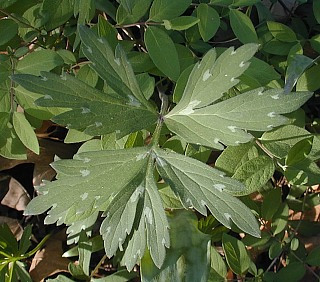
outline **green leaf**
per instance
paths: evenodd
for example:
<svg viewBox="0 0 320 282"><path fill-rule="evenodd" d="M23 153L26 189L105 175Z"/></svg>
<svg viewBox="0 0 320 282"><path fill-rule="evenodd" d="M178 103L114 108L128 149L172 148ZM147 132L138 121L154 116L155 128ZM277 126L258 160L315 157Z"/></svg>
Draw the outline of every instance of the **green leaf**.
<svg viewBox="0 0 320 282"><path fill-rule="evenodd" d="M130 4L132 8L130 10L126 9L126 7L122 2L121 4L118 8L116 16L117 22L119 24L127 24L134 23L138 21L145 15L148 10L152 0L130 0Z"/></svg>
<svg viewBox="0 0 320 282"><path fill-rule="evenodd" d="M98 35L101 37L105 37L113 50L115 50L116 47L118 43L117 37L118 33L116 29L114 28L112 24L111 24L101 15L99 15L98 18L98 25L97 23L98 31Z"/></svg>
<svg viewBox="0 0 320 282"><path fill-rule="evenodd" d="M245 44L248 43L254 43L258 42L258 38L254 27L250 18L245 14L237 10L236 10L231 9L229 13L231 27L233 31L236 36L241 42Z"/></svg>
<svg viewBox="0 0 320 282"><path fill-rule="evenodd" d="M313 1L313 12L316 19L319 24L320 24L320 5L319 1Z"/></svg>
<svg viewBox="0 0 320 282"><path fill-rule="evenodd" d="M31 245L31 241L30 241L32 234L32 229L31 225L28 225L24 230L24 231L21 238L19 242L19 253L21 254L25 254L27 252Z"/></svg>
<svg viewBox="0 0 320 282"><path fill-rule="evenodd" d="M296 282L301 281L301 280L304 276L306 272L306 269L303 263L301 262L291 262L291 263L281 269L280 270L277 274L276 272L275 278L273 281L277 282L281 282L286 280L292 282Z"/></svg>
<svg viewBox="0 0 320 282"><path fill-rule="evenodd" d="M60 76L50 73L42 73L43 77L37 77L30 75L14 75L12 79L28 90L45 96L37 100L38 105L49 107L62 107L72 109L55 117L54 120L59 124L64 124L71 128L83 131L87 134L92 136L110 133L117 131L122 136L149 126L155 122L157 118L156 112L148 110L140 104L140 102L131 95L127 99L113 98L98 90L91 87L70 75L67 74Z"/></svg>
<svg viewBox="0 0 320 282"><path fill-rule="evenodd" d="M19 73L24 73L36 75L40 75L41 70L42 71L49 71L58 66L63 64L64 62L62 58L54 51L53 50L43 49L45 50L36 51L31 53L26 56L21 60L19 60L17 66L16 71Z"/></svg>
<svg viewBox="0 0 320 282"><path fill-rule="evenodd" d="M211 268L223 279L226 277L227 273L227 269L226 265L224 261L220 255L216 250L215 247L211 247Z"/></svg>
<svg viewBox="0 0 320 282"><path fill-rule="evenodd" d="M215 62L215 50L210 51L206 54L201 62L196 65L191 73L182 98L176 107L165 116L165 122L169 129L184 139L188 142L211 147L219 149L223 149L222 143L226 145L236 145L241 143L245 143L251 140L253 137L242 129L258 131L266 131L270 130L274 127L284 124L288 119L278 114L284 113L288 113L297 109L311 97L313 93L307 92L298 92L287 95L280 89L273 89L265 91L260 88L241 94L237 96L212 105L208 105L222 97L222 94L238 83L237 77L242 74L248 66L247 60L251 58L256 50L257 46L253 44L243 46L234 51L232 47L225 51Z"/></svg>
<svg viewBox="0 0 320 282"><path fill-rule="evenodd" d="M232 177L240 181L246 185L246 189L240 193L243 195L247 195L257 191L264 185L268 182L268 181L273 175L275 170L275 166L273 161L270 157L266 156L259 156L249 160L237 168L237 169Z"/></svg>
<svg viewBox="0 0 320 282"><path fill-rule="evenodd" d="M287 26L281 23L272 21L268 21L267 24L269 30L274 37L278 40L285 42L293 42L297 41L297 39L296 35L293 30L292 30Z"/></svg>
<svg viewBox="0 0 320 282"><path fill-rule="evenodd" d="M4 83L8 78L9 75L11 74L10 65L8 62L0 62L0 84Z"/></svg>
<svg viewBox="0 0 320 282"><path fill-rule="evenodd" d="M157 167L161 176L167 182L186 208L193 207L202 214L207 215L207 207L215 218L228 228L231 228L232 222L246 233L259 237L260 232L256 221L250 210L240 201L226 192L233 193L237 193L243 190L243 185L239 182L230 178L224 177L223 173L215 169L211 168L205 164L194 159L175 153L162 150L156 150L156 155Z"/></svg>
<svg viewBox="0 0 320 282"><path fill-rule="evenodd" d="M199 19L196 18L191 16L180 16L182 17L175 18L171 20L163 20L165 28L168 30L185 30L193 26L199 22Z"/></svg>
<svg viewBox="0 0 320 282"><path fill-rule="evenodd" d="M299 91L315 91L320 88L320 82L319 78L320 72L320 65L316 65L311 67L303 73L299 79L298 78L296 89Z"/></svg>
<svg viewBox="0 0 320 282"><path fill-rule="evenodd" d="M0 0L0 8L6 8L15 3L16 2L18 1L16 0Z"/></svg>
<svg viewBox="0 0 320 282"><path fill-rule="evenodd" d="M282 202L278 209L275 213L273 217L274 219L272 223L271 224L271 229L273 233L273 235L276 235L283 231L287 225L288 221L289 212L289 208L287 204Z"/></svg>
<svg viewBox="0 0 320 282"><path fill-rule="evenodd" d="M302 140L296 143L290 150L286 158L285 164L288 166L290 166L300 162L301 161L302 161L307 157L311 150L313 141L312 139L314 138L310 137Z"/></svg>
<svg viewBox="0 0 320 282"><path fill-rule="evenodd" d="M269 250L268 254L269 252L269 258L272 260L277 257L282 253L282 244L278 241L273 241L273 242L270 246Z"/></svg>
<svg viewBox="0 0 320 282"><path fill-rule="evenodd" d="M13 124L15 131L17 134L22 143L29 149L39 155L40 151L39 144L37 138L33 129L23 113L18 112L14 112L13 115Z"/></svg>
<svg viewBox="0 0 320 282"><path fill-rule="evenodd" d="M115 54L105 38L100 38L90 29L84 26L79 26L79 32L83 45L82 51L88 59L92 62L91 66L107 84L112 89L119 95L135 104L142 104L150 109L151 107L144 96L137 82L132 69L122 48L118 44Z"/></svg>
<svg viewBox="0 0 320 282"><path fill-rule="evenodd" d="M189 7L192 1L193 0L177 0L173 1L169 0L154 0L150 9L149 20L151 21L160 22L163 20L170 20L179 16Z"/></svg>
<svg viewBox="0 0 320 282"><path fill-rule="evenodd" d="M308 264L312 266L319 266L320 264L320 246L317 247L312 250L311 251L308 255L305 261Z"/></svg>
<svg viewBox="0 0 320 282"><path fill-rule="evenodd" d="M16 22L10 19L1 19L0 22L0 46L5 44L8 42L17 34L18 30L18 26Z"/></svg>
<svg viewBox="0 0 320 282"><path fill-rule="evenodd" d="M83 65L78 71L75 77L82 81L94 88L97 84L99 78L97 74L94 70L89 67L89 65Z"/></svg>
<svg viewBox="0 0 320 282"><path fill-rule="evenodd" d="M17 253L18 251L18 245L17 241L11 231L7 224L0 224L0 235L1 249L7 254L11 256Z"/></svg>
<svg viewBox="0 0 320 282"><path fill-rule="evenodd" d="M218 158L215 164L215 167L225 172L230 176L232 176L240 166L250 160L258 157L259 155L257 148L251 143L246 143L248 144L242 144L238 146L228 146L222 153Z"/></svg>
<svg viewBox="0 0 320 282"><path fill-rule="evenodd" d="M313 60L306 56L297 54L298 55L294 55L292 59L291 59L286 72L286 79L284 89L285 92L290 92L294 86L297 82L299 78L303 73L313 62Z"/></svg>
<svg viewBox="0 0 320 282"><path fill-rule="evenodd" d="M63 59L65 64L71 65L76 63L76 59L74 54L70 51L65 49L60 49L56 51L59 56Z"/></svg>
<svg viewBox="0 0 320 282"><path fill-rule="evenodd" d="M180 66L176 49L172 40L164 31L157 27L150 26L146 29L145 36L145 43L148 50L150 56L153 62L157 68L170 78L175 81L178 79L180 72Z"/></svg>
<svg viewBox="0 0 320 282"><path fill-rule="evenodd" d="M250 265L250 261L251 261L249 257L246 249L243 243L235 238L225 233L222 238L222 244L223 248L226 258L228 264L233 272L239 275L243 275L248 270Z"/></svg>
<svg viewBox="0 0 320 282"><path fill-rule="evenodd" d="M163 265L159 270L153 263L147 251L141 262L141 281L145 282L150 281L207 281L208 271L209 266L210 236L199 231L197 227L197 220L196 216L193 212L182 210L176 210L167 215L168 216L170 227L170 239L171 245Z"/></svg>
<svg viewBox="0 0 320 282"><path fill-rule="evenodd" d="M281 203L281 189L274 189L270 191L264 196L264 198L261 208L261 216L266 220L271 220L279 208Z"/></svg>
<svg viewBox="0 0 320 282"><path fill-rule="evenodd" d="M76 143L86 141L92 139L92 136L86 134L80 131L72 129L70 129L67 134L65 138L64 143Z"/></svg>
<svg viewBox="0 0 320 282"><path fill-rule="evenodd" d="M79 0L74 2L73 3L74 11L74 15L75 17L78 16L78 24L83 24L88 22L93 18L95 11L95 1L93 0Z"/></svg>
<svg viewBox="0 0 320 282"><path fill-rule="evenodd" d="M42 4L41 10L41 14L42 13L46 15L47 22L46 20L45 26L46 30L52 30L58 27L66 22L73 15L74 9L74 0L44 0Z"/></svg>
<svg viewBox="0 0 320 282"><path fill-rule="evenodd" d="M211 7L206 4L202 3L196 9L197 16L200 21L198 25L200 34L204 42L205 41L206 42L212 38L216 33L219 28L220 24L220 19L219 15L214 8Z"/></svg>

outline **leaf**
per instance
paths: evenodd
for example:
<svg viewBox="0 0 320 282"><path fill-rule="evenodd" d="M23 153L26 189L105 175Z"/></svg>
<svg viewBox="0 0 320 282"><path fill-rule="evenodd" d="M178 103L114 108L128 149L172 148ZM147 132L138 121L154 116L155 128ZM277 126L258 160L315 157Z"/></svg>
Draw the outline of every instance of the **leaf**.
<svg viewBox="0 0 320 282"><path fill-rule="evenodd" d="M126 9L126 5L123 4L125 3L121 3L121 4L118 8L116 16L117 22L119 24L128 24L137 22L145 15L149 8L152 1L153 0L131 0L127 2L130 2L131 9Z"/></svg>
<svg viewBox="0 0 320 282"><path fill-rule="evenodd" d="M320 22L320 5L319 1L313 1L313 12L316 19L319 24Z"/></svg>
<svg viewBox="0 0 320 282"><path fill-rule="evenodd" d="M16 22L10 19L1 18L3 19L0 20L0 46L5 44L11 40L17 34L18 30L18 26Z"/></svg>
<svg viewBox="0 0 320 282"><path fill-rule="evenodd" d="M10 64L8 62L4 62L0 61L0 84L4 83L8 78L8 77L11 73L10 68Z"/></svg>
<svg viewBox="0 0 320 282"><path fill-rule="evenodd" d="M274 37L278 40L285 42L293 42L297 41L297 39L296 35L293 30L292 30L287 26L281 23L272 21L268 21L267 24L269 30Z"/></svg>
<svg viewBox="0 0 320 282"><path fill-rule="evenodd" d="M281 203L281 189L274 189L270 191L264 196L264 198L261 208L261 216L266 220L271 220L278 209Z"/></svg>
<svg viewBox="0 0 320 282"><path fill-rule="evenodd" d="M228 264L233 272L239 275L243 275L249 268L250 264L250 259L247 253L247 251L243 243L235 238L225 233L222 238L222 244L223 248L226 258Z"/></svg>
<svg viewBox="0 0 320 282"><path fill-rule="evenodd" d="M320 264L320 246L317 247L312 250L311 251L308 255L305 261L308 264L312 266L319 266Z"/></svg>
<svg viewBox="0 0 320 282"><path fill-rule="evenodd" d="M277 274L276 272L275 278L273 281L277 282L281 282L286 280L292 282L296 282L301 281L301 280L304 276L306 272L306 269L303 263L301 262L291 262L291 263L281 269L280 270Z"/></svg>
<svg viewBox="0 0 320 282"><path fill-rule="evenodd" d="M221 143L225 145L234 145L249 142L253 137L242 129L258 131L266 131L285 123L287 119L279 114L286 113L296 110L313 95L309 92L298 92L287 95L283 93L283 90L275 89L264 91L260 88L241 94L237 96L212 105L208 105L214 102L222 96L222 94L239 82L236 77L242 74L248 65L247 60L251 58L257 47L255 44L241 47L234 51L231 47L226 51L215 61L215 50L209 51L204 57L201 63L197 64L191 73L182 98L176 107L165 116L165 122L169 129L184 139L188 142L220 149L224 149ZM228 56L228 60L223 60Z"/></svg>
<svg viewBox="0 0 320 282"><path fill-rule="evenodd" d="M18 112L14 112L13 115L13 126L19 138L24 145L32 151L36 153L37 154L41 153L40 152L39 144L37 138L33 129L23 113Z"/></svg>
<svg viewBox="0 0 320 282"><path fill-rule="evenodd" d="M290 166L300 162L301 161L302 161L307 157L311 150L312 149L313 139L314 138L310 137L302 140L296 143L289 151L287 156L286 157L285 164L288 166Z"/></svg>
<svg viewBox="0 0 320 282"><path fill-rule="evenodd" d="M97 23L98 31L98 35L101 37L105 37L113 50L115 50L116 46L118 43L117 37L118 33L116 29L113 26L113 25L108 22L102 15L98 15L98 25Z"/></svg>
<svg viewBox="0 0 320 282"><path fill-rule="evenodd" d="M316 65L311 67L303 73L300 77L297 82L296 89L299 91L315 91L320 88L320 82L319 78L320 72L320 65Z"/></svg>
<svg viewBox="0 0 320 282"><path fill-rule="evenodd" d="M212 38L216 33L219 28L220 24L220 19L219 15L214 8L211 7L206 4L202 3L196 9L197 16L200 21L198 25L200 34L204 42L205 41L206 42Z"/></svg>
<svg viewBox="0 0 320 282"><path fill-rule="evenodd" d="M172 40L164 31L156 27L150 26L146 29L145 36L145 43L149 53L150 57L157 68L170 78L175 81L178 79L180 72L180 66L176 49Z"/></svg>
<svg viewBox="0 0 320 282"><path fill-rule="evenodd" d="M95 4L94 0L77 0L79 1L75 1L73 5L74 9L74 15L75 17L78 16L78 24L82 24L86 23L90 21L94 15L95 9Z"/></svg>
<svg viewBox="0 0 320 282"><path fill-rule="evenodd" d="M170 237L171 245L163 265L159 270L153 263L147 251L141 262L141 281L145 282L150 281L207 281L210 251L210 236L199 231L197 227L197 219L194 213L186 210L176 210L167 215L168 216L170 227Z"/></svg>
<svg viewBox="0 0 320 282"><path fill-rule="evenodd" d="M83 65L78 71L75 77L82 81L94 88L97 84L99 78L96 72L89 67L89 65Z"/></svg>
<svg viewBox="0 0 320 282"><path fill-rule="evenodd" d="M243 185L239 182L230 178L224 177L223 173L210 167L203 163L191 158L175 153L162 150L155 150L156 155L157 167L162 178L167 182L186 208L193 207L203 215L207 215L207 207L215 218L228 228L231 228L232 222L246 233L259 237L260 232L256 220L251 212L242 202L227 193L236 193L243 190Z"/></svg>
<svg viewBox="0 0 320 282"><path fill-rule="evenodd" d="M19 73L24 73L36 75L40 75L41 70L42 71L49 71L58 66L63 64L64 63L62 58L55 52L51 50L45 49L44 50L36 51L31 53L26 56L21 60L19 60L17 66L16 71Z"/></svg>
<svg viewBox="0 0 320 282"><path fill-rule="evenodd" d="M277 257L282 253L282 244L278 241L273 241L273 242L270 246L268 253L269 253L269 258L272 260Z"/></svg>
<svg viewBox="0 0 320 282"><path fill-rule="evenodd" d="M167 30L185 30L193 26L199 22L199 19L196 18L191 16L180 16L182 17L175 18L171 20L164 20L164 25Z"/></svg>
<svg viewBox="0 0 320 282"><path fill-rule="evenodd" d="M76 129L82 131L91 136L111 133L117 131L122 136L146 127L150 125L156 121L157 117L154 111L151 112L141 105L139 101L132 96L127 97L127 99L119 98L114 98L98 90L93 88L70 75L59 76L51 73L42 73L43 77L37 77L30 75L14 75L13 80L18 83L29 91L36 92L45 96L37 100L38 105L49 107L62 107L72 109L55 117L53 120L60 124L65 124L70 128Z"/></svg>
<svg viewBox="0 0 320 282"><path fill-rule="evenodd" d="M257 191L264 185L268 182L268 181L273 175L275 170L275 166L273 161L270 157L266 156L258 156L258 157L251 159L238 167L233 176L236 179L240 181L246 185L246 189L240 193L243 195L247 195Z"/></svg>
<svg viewBox="0 0 320 282"><path fill-rule="evenodd" d="M250 43L256 43L258 42L258 38L254 27L252 23L250 18L245 14L237 10L231 9L229 13L230 21L231 26L233 31L236 36L243 44Z"/></svg>
<svg viewBox="0 0 320 282"><path fill-rule="evenodd" d="M220 255L216 250L215 247L211 247L211 268L223 279L226 277L227 273L227 269L226 265L224 261Z"/></svg>
<svg viewBox="0 0 320 282"><path fill-rule="evenodd" d="M283 202L285 203L281 203L278 209L275 213L273 217L274 219L272 223L271 224L271 229L273 233L273 235L276 235L283 231L287 225L288 221L289 212L289 208L287 204L287 203Z"/></svg>
<svg viewBox="0 0 320 282"><path fill-rule="evenodd" d="M189 7L192 1L193 0L177 0L173 1L169 0L154 0L150 9L149 20L151 21L160 22L163 20L170 20L179 16Z"/></svg>
<svg viewBox="0 0 320 282"><path fill-rule="evenodd" d="M90 29L84 26L79 26L79 32L83 46L82 50L86 57L92 62L91 66L107 84L112 89L119 95L135 104L140 103L150 109L151 107L147 101L139 87L132 69L122 48L118 45L114 53L105 38L100 38Z"/></svg>
<svg viewBox="0 0 320 282"><path fill-rule="evenodd" d="M299 78L303 73L313 62L313 60L303 55L297 55L294 55L292 59L291 59L286 72L286 79L285 83L284 90L287 93L291 91L294 86L297 82Z"/></svg>

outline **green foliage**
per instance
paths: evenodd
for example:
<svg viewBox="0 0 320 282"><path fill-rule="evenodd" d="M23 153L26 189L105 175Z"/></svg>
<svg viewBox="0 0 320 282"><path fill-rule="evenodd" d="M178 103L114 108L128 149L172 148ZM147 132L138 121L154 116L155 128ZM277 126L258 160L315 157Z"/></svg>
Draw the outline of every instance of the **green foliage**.
<svg viewBox="0 0 320 282"><path fill-rule="evenodd" d="M220 0L202 1L180 0L120 0L116 1L86 0L54 0L28 1L24 4L11 0L0 0L0 155L5 158L27 161L32 152L41 156L42 150L36 133L42 122L50 120L67 131L64 143L83 143L72 159L56 160L52 165L57 174L55 180L35 188L38 195L31 200L24 212L25 217L47 212L44 224L67 225L68 243L79 244L64 256L78 256L78 264L69 263L70 278L60 275L50 281L126 281L140 276L142 281L225 281L228 267L240 280L253 279L259 281L299 281L310 266L319 266L319 247L308 253L299 239L299 234L314 236L318 229L304 220L289 220L289 212L304 212L320 203L309 187L318 185L320 177L320 151L318 107L319 91L320 24L319 1L313 1L305 18L296 16L280 22L271 8L279 1L273 1L270 7L258 0ZM31 280L22 261L32 256L42 243L29 253L31 228L27 227L19 244L4 224L0 231L0 281ZM97 279L99 266L106 258L118 270L114 274ZM250 249L257 253L268 253L269 265L262 264L250 254ZM105 253L96 267L93 254L101 250ZM286 267L280 267L280 259L286 260ZM140 264L140 275L133 271ZM302 7L304 1L296 1Z"/></svg>

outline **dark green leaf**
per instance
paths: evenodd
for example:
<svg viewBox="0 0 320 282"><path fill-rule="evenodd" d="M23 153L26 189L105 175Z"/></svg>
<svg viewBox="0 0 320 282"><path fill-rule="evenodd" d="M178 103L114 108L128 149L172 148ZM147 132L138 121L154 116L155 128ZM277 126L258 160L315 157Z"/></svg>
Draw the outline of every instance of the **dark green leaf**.
<svg viewBox="0 0 320 282"><path fill-rule="evenodd" d="M226 259L229 266L233 272L239 275L244 275L249 268L250 264L250 258L244 245L241 241L225 233L222 238L222 244Z"/></svg>
<svg viewBox="0 0 320 282"><path fill-rule="evenodd" d="M296 282L301 281L301 280L304 276L306 272L305 266L304 266L302 262L293 262L291 263L285 267L283 267L278 273L277 272L273 281L278 282L288 281L292 282Z"/></svg>
<svg viewBox="0 0 320 282"><path fill-rule="evenodd" d="M266 220L271 220L279 208L281 203L281 189L274 189L270 191L264 196L264 198L261 208L261 216Z"/></svg>
<svg viewBox="0 0 320 282"><path fill-rule="evenodd" d="M233 31L236 36L241 42L245 44L248 43L254 43L258 42L258 38L254 27L252 23L250 18L245 14L237 10L236 10L231 9L229 13L230 21L231 26Z"/></svg>
<svg viewBox="0 0 320 282"><path fill-rule="evenodd" d="M149 20L151 21L160 22L163 20L170 20L179 16L188 8L192 1L193 0L177 0L173 1L169 0L154 0L150 9Z"/></svg>
<svg viewBox="0 0 320 282"><path fill-rule="evenodd" d="M202 3L196 9L197 16L200 21L198 25L200 34L203 40L206 42L212 38L216 33L220 25L220 19L219 15L214 8L211 7L206 4Z"/></svg>
<svg viewBox="0 0 320 282"><path fill-rule="evenodd" d="M320 24L320 2L318 1L313 1L313 12L316 19L319 24Z"/></svg>
<svg viewBox="0 0 320 282"><path fill-rule="evenodd" d="M271 245L269 249L269 258L272 260L277 257L282 253L282 246L280 242L278 241L274 241Z"/></svg>
<svg viewBox="0 0 320 282"><path fill-rule="evenodd" d="M1 19L0 22L0 46L5 44L8 42L17 34L18 30L18 26L16 22L10 19Z"/></svg>
<svg viewBox="0 0 320 282"><path fill-rule="evenodd" d="M128 24L137 22L142 17L146 14L152 1L150 0L130 0L130 4L132 8L131 8L129 12L122 3L119 7L117 11L116 18L118 24Z"/></svg>
<svg viewBox="0 0 320 282"><path fill-rule="evenodd" d="M276 235L283 231L286 226L287 226L289 213L289 208L287 204L286 203L282 203L279 207L274 216L273 215L274 220L271 224L271 229L274 235Z"/></svg>
<svg viewBox="0 0 320 282"><path fill-rule="evenodd" d="M164 31L157 27L149 26L145 33L145 43L148 50L150 56L153 62L157 67L161 71L165 74L170 78L175 81L178 79L180 72L180 66L176 49L172 40Z"/></svg>
<svg viewBox="0 0 320 282"><path fill-rule="evenodd" d="M313 266L319 266L320 264L320 246L317 247L312 250L311 251L308 255L305 262L310 265Z"/></svg>

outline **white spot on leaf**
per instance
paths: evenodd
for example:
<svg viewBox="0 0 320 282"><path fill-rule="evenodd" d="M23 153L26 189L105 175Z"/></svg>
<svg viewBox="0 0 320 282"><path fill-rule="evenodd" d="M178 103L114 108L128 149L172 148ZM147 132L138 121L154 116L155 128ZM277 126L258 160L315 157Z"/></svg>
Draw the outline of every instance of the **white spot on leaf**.
<svg viewBox="0 0 320 282"><path fill-rule="evenodd" d="M98 200L102 197L98 195L99 196L95 196L95 199Z"/></svg>
<svg viewBox="0 0 320 282"><path fill-rule="evenodd" d="M161 242L163 246L164 245L166 244L166 241L164 237Z"/></svg>
<svg viewBox="0 0 320 282"><path fill-rule="evenodd" d="M193 113L195 111L193 110L199 103L200 105L201 101L195 100L193 101L191 101L186 108L185 108L179 112L177 113L180 115L189 115Z"/></svg>
<svg viewBox="0 0 320 282"><path fill-rule="evenodd" d="M241 142L237 140L238 141L235 141L236 146L237 145L241 144Z"/></svg>
<svg viewBox="0 0 320 282"><path fill-rule="evenodd" d="M53 97L50 95L46 94L44 97L44 99L49 100L53 100Z"/></svg>
<svg viewBox="0 0 320 282"><path fill-rule="evenodd" d="M269 112L267 115L267 116L272 118L276 116L275 112Z"/></svg>
<svg viewBox="0 0 320 282"><path fill-rule="evenodd" d="M93 53L91 47L88 46L87 49L87 50L91 55Z"/></svg>
<svg viewBox="0 0 320 282"><path fill-rule="evenodd" d="M224 213L224 216L229 222L231 218L231 215L228 213Z"/></svg>
<svg viewBox="0 0 320 282"><path fill-rule="evenodd" d="M55 203L52 205L52 209L55 209L57 207L57 203Z"/></svg>
<svg viewBox="0 0 320 282"><path fill-rule="evenodd" d="M62 80L66 81L67 79L66 74L61 74L60 77Z"/></svg>
<svg viewBox="0 0 320 282"><path fill-rule="evenodd" d="M120 66L120 59L119 58L115 58L114 60L117 65Z"/></svg>
<svg viewBox="0 0 320 282"><path fill-rule="evenodd" d="M245 65L244 61L241 61L241 63L239 65L240 68L244 67Z"/></svg>
<svg viewBox="0 0 320 282"><path fill-rule="evenodd" d="M83 201L84 200L88 197L88 193L82 193L84 194L80 195L80 197Z"/></svg>
<svg viewBox="0 0 320 282"><path fill-rule="evenodd" d="M95 124L96 127L101 127L102 126L102 122L100 122L96 121Z"/></svg>
<svg viewBox="0 0 320 282"><path fill-rule="evenodd" d="M153 216L152 211L149 207L145 207L144 212L144 214L148 223L151 225L153 224Z"/></svg>
<svg viewBox="0 0 320 282"><path fill-rule="evenodd" d="M82 177L85 177L89 175L90 173L90 171L86 169L82 170L80 170L80 175L81 173Z"/></svg>
<svg viewBox="0 0 320 282"><path fill-rule="evenodd" d="M132 202L132 203L137 201L137 200L140 196L141 195L143 194L144 190L144 186L140 185L139 185L133 193L130 198L130 202Z"/></svg>
<svg viewBox="0 0 320 282"><path fill-rule="evenodd" d="M262 90L261 92L260 90L258 93L258 96L262 96L263 94Z"/></svg>
<svg viewBox="0 0 320 282"><path fill-rule="evenodd" d="M214 138L214 143L218 144L220 141L220 139L216 138Z"/></svg>
<svg viewBox="0 0 320 282"><path fill-rule="evenodd" d="M99 37L98 42L103 43L104 43L102 38L100 38Z"/></svg>
<svg viewBox="0 0 320 282"><path fill-rule="evenodd" d="M205 81L213 75L211 74L209 69L207 70L206 70L203 76L202 80Z"/></svg>
<svg viewBox="0 0 320 282"><path fill-rule="evenodd" d="M222 192L225 187L225 185L223 184L214 184L213 186L218 190L221 192Z"/></svg>
<svg viewBox="0 0 320 282"><path fill-rule="evenodd" d="M83 159L83 163L88 163L92 160L91 159L86 157Z"/></svg>
<svg viewBox="0 0 320 282"><path fill-rule="evenodd" d="M276 100L279 99L279 94L275 94L277 95L272 95L271 98Z"/></svg>
<svg viewBox="0 0 320 282"><path fill-rule="evenodd" d="M192 200L189 198L188 199L187 197L186 202L190 204L190 206L193 206Z"/></svg>
<svg viewBox="0 0 320 282"><path fill-rule="evenodd" d="M82 112L80 113L84 114L89 113L92 111L88 108L84 107L82 107Z"/></svg>
<svg viewBox="0 0 320 282"><path fill-rule="evenodd" d="M207 204L204 200L200 200L202 201L200 202L202 206L205 206L203 207L207 206Z"/></svg>
<svg viewBox="0 0 320 282"><path fill-rule="evenodd" d="M47 81L49 79L46 77L42 77L41 80L43 81Z"/></svg>
<svg viewBox="0 0 320 282"><path fill-rule="evenodd" d="M106 232L106 234L109 234L111 231L111 227L109 227L111 226L107 227Z"/></svg>
<svg viewBox="0 0 320 282"><path fill-rule="evenodd" d="M81 227L81 230L85 230L86 228L85 224L84 226L83 224Z"/></svg>
<svg viewBox="0 0 320 282"><path fill-rule="evenodd" d="M133 96L131 95L128 95L129 101L128 105L138 107L142 104Z"/></svg>
<svg viewBox="0 0 320 282"><path fill-rule="evenodd" d="M227 128L232 132L236 132L236 128L238 127L235 126L228 126Z"/></svg>
<svg viewBox="0 0 320 282"><path fill-rule="evenodd" d="M235 78L233 77L229 80L232 82L236 81L235 80Z"/></svg>
<svg viewBox="0 0 320 282"><path fill-rule="evenodd" d="M268 129L272 129L273 127L273 125L268 125L267 127Z"/></svg>
<svg viewBox="0 0 320 282"><path fill-rule="evenodd" d="M235 55L236 53L237 52L233 50L231 53L231 55Z"/></svg>
<svg viewBox="0 0 320 282"><path fill-rule="evenodd" d="M139 161L146 158L148 156L149 152L145 152L147 153L142 153L137 155L136 157L136 161Z"/></svg>
<svg viewBox="0 0 320 282"><path fill-rule="evenodd" d="M123 251L123 249L122 245L123 239L121 238L118 239L119 243L119 250L122 251Z"/></svg>

